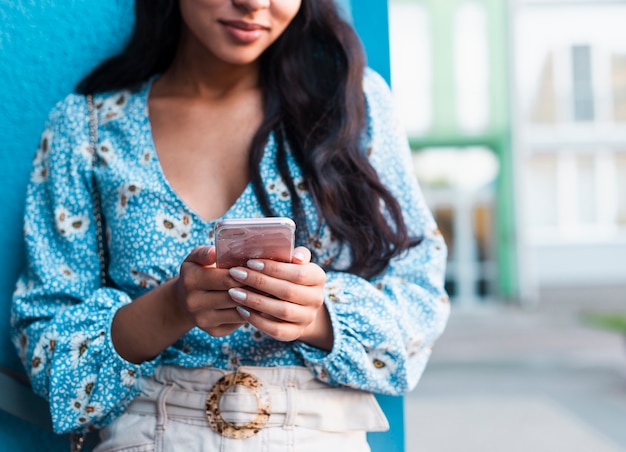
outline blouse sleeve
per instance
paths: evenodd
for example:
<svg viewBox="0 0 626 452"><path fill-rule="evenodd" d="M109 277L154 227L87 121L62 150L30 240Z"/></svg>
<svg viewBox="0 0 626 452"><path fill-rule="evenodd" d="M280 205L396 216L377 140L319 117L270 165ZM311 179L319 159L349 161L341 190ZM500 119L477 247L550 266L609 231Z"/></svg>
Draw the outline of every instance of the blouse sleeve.
<svg viewBox="0 0 626 452"><path fill-rule="evenodd" d="M379 75L369 71L365 75L364 87L367 101L371 142L370 159L380 178L400 203L410 236L423 238L420 243L392 260L385 272L369 280L344 272L328 272L325 290L325 303L329 311L334 332L334 345L330 354L301 342L297 346L307 365L318 378L330 384L343 385L377 393L400 395L414 388L423 373L434 342L443 331L449 315L449 301L444 289L444 278L447 250L443 239L423 198L415 177L406 135L393 113L390 89Z"/></svg>
<svg viewBox="0 0 626 452"><path fill-rule="evenodd" d="M20 277L13 296L11 319L12 338L28 374L35 392L49 400L54 430L59 433L85 430L91 425L102 427L119 414L138 392L136 384L138 377L153 373L155 361L137 365L127 362L116 353L111 338L111 323L116 310L131 301L127 293L108 287L101 287L91 180L91 156L88 145L88 115L84 96L70 95L51 112L34 160L26 198L24 232L28 265Z"/></svg>

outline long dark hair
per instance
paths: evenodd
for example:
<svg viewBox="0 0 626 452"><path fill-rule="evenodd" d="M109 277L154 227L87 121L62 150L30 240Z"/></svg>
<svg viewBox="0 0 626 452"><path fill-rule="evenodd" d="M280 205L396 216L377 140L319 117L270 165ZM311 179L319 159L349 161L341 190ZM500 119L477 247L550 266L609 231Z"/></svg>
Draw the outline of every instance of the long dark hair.
<svg viewBox="0 0 626 452"><path fill-rule="evenodd" d="M352 259L348 271L368 278L384 271L391 258L418 242L409 237L398 202L380 181L362 146L366 124L366 104L362 87L365 58L359 39L351 26L342 19L333 0L303 0L299 12L283 34L261 57L260 81L264 94L264 119L252 141L249 161L252 183L265 215L274 215L258 168L269 133L274 133L278 144L277 167L291 194L294 215L302 238L310 242L317 232L310 233L296 188L287 166L287 146L301 167L306 185L335 239L350 246ZM152 75L164 72L170 66L177 50L182 24L177 0L136 0L136 22L134 32L124 52L104 62L78 84L77 91L83 94L138 87Z"/></svg>

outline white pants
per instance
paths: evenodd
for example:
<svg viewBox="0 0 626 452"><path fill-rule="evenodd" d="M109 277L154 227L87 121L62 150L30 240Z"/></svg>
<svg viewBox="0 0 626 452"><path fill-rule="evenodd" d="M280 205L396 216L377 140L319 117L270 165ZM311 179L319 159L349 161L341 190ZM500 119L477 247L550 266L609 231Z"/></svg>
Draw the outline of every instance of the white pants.
<svg viewBox="0 0 626 452"><path fill-rule="evenodd" d="M218 395L219 416L226 422L226 430L236 430L267 411L270 416L262 415L262 425L244 431L247 438L234 438L232 434L211 427L210 419L214 420L215 416L206 413L208 393L215 393L221 378L233 373L211 368L189 369L170 366L158 367L153 377L141 379L141 393L131 404L123 415L101 430L101 443L93 452L131 451L136 452L150 451L161 452L179 451L236 452L370 452L366 437L366 431L383 431L389 428L387 420L372 394L351 389L331 387L315 379L308 369L301 367L241 367L236 374L251 375L255 384L248 386L234 385Z"/></svg>

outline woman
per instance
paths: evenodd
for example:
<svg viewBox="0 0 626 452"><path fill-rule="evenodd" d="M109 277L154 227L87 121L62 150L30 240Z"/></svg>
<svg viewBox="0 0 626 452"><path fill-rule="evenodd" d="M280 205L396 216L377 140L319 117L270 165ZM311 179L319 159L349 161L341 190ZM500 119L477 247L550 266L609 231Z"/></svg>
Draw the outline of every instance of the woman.
<svg viewBox="0 0 626 452"><path fill-rule="evenodd" d="M100 450L264 450L317 450L325 445L334 449L368 450L364 432L386 428L386 422L371 393L401 394L415 387L449 312L443 285L445 246L412 176L407 143L392 115L388 89L378 75L364 68L364 57L354 30L341 19L332 0L137 0L135 33L124 52L103 63L52 111L37 153L27 197L25 224L28 264L15 290L12 318L13 337L36 391L49 399L55 432L79 432L102 427ZM258 258L231 270L216 268L213 229L218 219L285 215L297 221L299 246L288 264ZM92 164L87 94L93 95L97 118L97 165ZM107 286L99 284L98 226L105 227ZM104 219L101 225L94 216L94 192Z"/></svg>

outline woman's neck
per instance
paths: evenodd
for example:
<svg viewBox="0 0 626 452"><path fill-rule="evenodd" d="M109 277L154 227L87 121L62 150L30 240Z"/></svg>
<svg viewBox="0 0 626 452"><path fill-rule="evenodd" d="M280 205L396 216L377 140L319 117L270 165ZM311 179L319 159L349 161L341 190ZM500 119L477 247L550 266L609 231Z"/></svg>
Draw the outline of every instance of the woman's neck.
<svg viewBox="0 0 626 452"><path fill-rule="evenodd" d="M254 90L259 89L259 66L258 62L246 65L236 65L225 62L217 58L206 50L198 41L187 33L182 33L177 54L170 66L160 78L158 91L165 95L211 99L219 99L241 91Z"/></svg>

